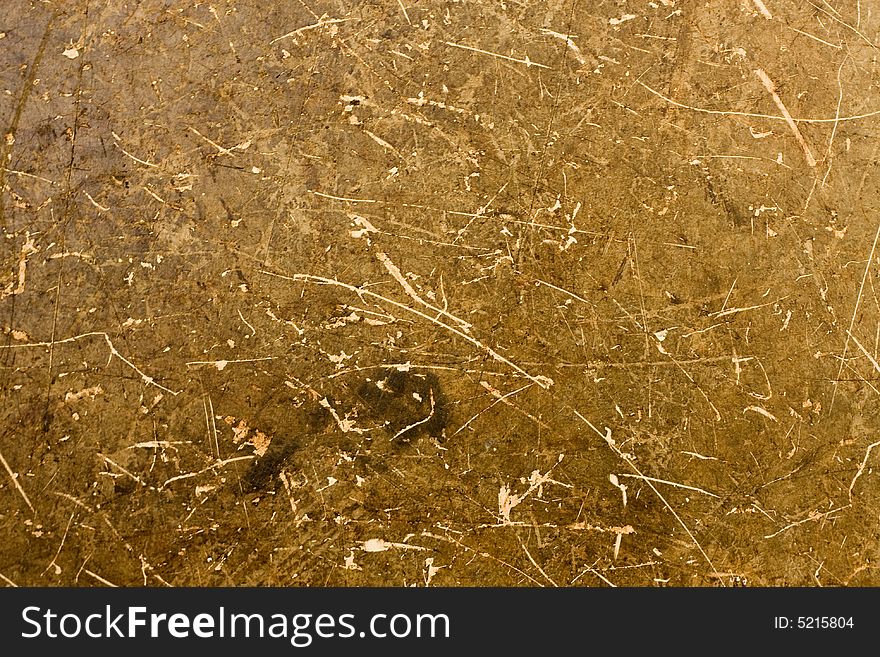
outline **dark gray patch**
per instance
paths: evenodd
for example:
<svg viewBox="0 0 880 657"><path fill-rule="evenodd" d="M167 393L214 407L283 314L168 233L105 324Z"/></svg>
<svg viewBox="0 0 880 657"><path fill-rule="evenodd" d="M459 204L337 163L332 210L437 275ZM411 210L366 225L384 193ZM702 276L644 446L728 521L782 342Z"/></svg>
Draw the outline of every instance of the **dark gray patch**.
<svg viewBox="0 0 880 657"><path fill-rule="evenodd" d="M264 455L258 458L251 464L241 482L243 491L247 493L269 488L277 479L287 459L296 450L296 442L291 439L276 439L272 442Z"/></svg>
<svg viewBox="0 0 880 657"><path fill-rule="evenodd" d="M357 388L357 394L370 416L383 423L387 432L398 441L408 441L419 435L427 435L440 440L450 417L448 403L437 376L430 372L406 372L395 369L386 369L374 380L365 381Z"/></svg>

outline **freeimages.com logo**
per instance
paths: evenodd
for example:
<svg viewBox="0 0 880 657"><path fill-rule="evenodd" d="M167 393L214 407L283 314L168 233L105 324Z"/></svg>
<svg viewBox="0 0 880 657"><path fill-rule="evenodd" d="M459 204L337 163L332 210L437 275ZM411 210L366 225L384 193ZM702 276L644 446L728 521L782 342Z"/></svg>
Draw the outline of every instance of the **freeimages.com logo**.
<svg viewBox="0 0 880 657"><path fill-rule="evenodd" d="M232 638L255 639L287 639L294 647L308 647L315 639L386 638L450 638L450 618L445 614L373 614L363 630L357 630L354 614L303 613L293 614L230 613L222 606L214 613L150 613L145 606L131 606L120 612L114 611L109 604L102 610L87 614L69 612L61 613L36 606L25 607L21 613L25 626L20 635L25 639L73 639L77 638L108 639L166 638L179 639L194 638L211 639Z"/></svg>

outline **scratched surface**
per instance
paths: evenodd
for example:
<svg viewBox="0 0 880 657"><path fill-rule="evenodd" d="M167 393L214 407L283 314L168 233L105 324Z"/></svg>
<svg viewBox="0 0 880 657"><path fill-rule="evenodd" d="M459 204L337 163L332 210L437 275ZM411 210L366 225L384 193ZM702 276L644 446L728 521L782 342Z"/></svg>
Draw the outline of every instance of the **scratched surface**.
<svg viewBox="0 0 880 657"><path fill-rule="evenodd" d="M565 585L594 586L877 585L879 300L877 64L880 6L876 0L636 0L293 2L147 0L114 3L5 1L0 21L0 511L0 578L8 585Z"/></svg>

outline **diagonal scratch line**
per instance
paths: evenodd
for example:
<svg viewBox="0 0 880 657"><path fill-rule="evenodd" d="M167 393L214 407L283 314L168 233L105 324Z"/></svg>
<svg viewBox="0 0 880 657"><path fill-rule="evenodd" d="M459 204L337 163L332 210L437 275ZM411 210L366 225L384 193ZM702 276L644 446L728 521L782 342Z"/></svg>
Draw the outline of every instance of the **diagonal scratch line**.
<svg viewBox="0 0 880 657"><path fill-rule="evenodd" d="M398 439L402 435L411 430L428 422L434 417L435 411L435 402L433 394L433 391L429 390L431 410L428 416L405 427L396 433L391 440L393 441Z"/></svg>
<svg viewBox="0 0 880 657"><path fill-rule="evenodd" d="M475 555L492 560L518 573L539 587L544 588L544 584L519 568L489 553L474 548L452 537L448 537L437 534L431 532L423 531L422 536L451 543L457 545L467 551Z"/></svg>
<svg viewBox="0 0 880 657"><path fill-rule="evenodd" d="M117 469L135 481L143 486L147 485L141 478L131 472L127 469L108 457L103 454L99 453L96 455L103 460L107 464Z"/></svg>
<svg viewBox="0 0 880 657"><path fill-rule="evenodd" d="M777 92L775 84L762 68L757 68L754 72L770 95L782 114L788 126L802 150L808 166L812 167L816 167L817 163L810 148L795 122ZM839 103L837 115L839 116ZM836 131L837 122L835 122L835 129Z"/></svg>
<svg viewBox="0 0 880 657"><path fill-rule="evenodd" d="M572 407L568 406L571 411L601 437L605 440L609 447L637 474L640 479L644 480L670 512L685 531L714 572L717 572L717 570L709 557L686 524L675 510L655 486L651 479L645 476L632 461L625 456L613 442L610 437L610 430L608 430L608 435L604 434L584 416Z"/></svg>
<svg viewBox="0 0 880 657"><path fill-rule="evenodd" d="M35 509L23 488L18 481L17 477L2 454L0 452L0 461L9 475L15 487L25 501L30 510L36 515Z"/></svg>
<svg viewBox="0 0 880 657"><path fill-rule="evenodd" d="M397 282L398 282L406 294L418 303L428 309L453 321L457 324L465 331L469 331L472 325L440 308L433 306L420 297L413 287L409 283L395 263L383 252L376 252L376 257Z"/></svg>
<svg viewBox="0 0 880 657"><path fill-rule="evenodd" d="M269 43L271 45L279 41L290 37L297 36L307 31L319 28L328 25L342 23L353 20L349 18L345 19L322 19L315 23L301 27L271 40Z"/></svg>
<svg viewBox="0 0 880 657"><path fill-rule="evenodd" d="M808 3L817 10L820 11L833 20L853 32L869 45L876 50L879 47L865 35L856 28L819 6L808 0Z"/></svg>
<svg viewBox="0 0 880 657"><path fill-rule="evenodd" d="M864 288L880 236L880 223L878 223L872 246L861 281L855 305L849 326L847 330L847 337L845 341L839 369L835 380L833 383L832 396L829 408L829 416L833 407L839 382L845 363L851 337L859 307L863 294Z"/></svg>
<svg viewBox="0 0 880 657"><path fill-rule="evenodd" d="M305 282L336 286L350 291L360 296L368 296L380 300L435 324L451 332L484 351L495 360L506 365L544 389L548 389L553 384L553 380L545 376L534 376L490 347L462 331L416 309L365 289L360 288L337 280L309 274L295 274L288 276L265 270L260 270L261 273L288 281Z"/></svg>
<svg viewBox="0 0 880 657"><path fill-rule="evenodd" d="M862 352L866 356L873 366L876 371L880 374L880 363L875 359L849 330L847 330L847 335L851 338L854 343Z"/></svg>
<svg viewBox="0 0 880 657"><path fill-rule="evenodd" d="M622 474L619 476L623 477L639 479L668 485L679 488L701 493L711 497L720 499L720 496L716 494L697 487L692 486L658 478L644 476L631 474Z"/></svg>
<svg viewBox="0 0 880 657"><path fill-rule="evenodd" d="M545 579L550 582L553 587L557 588L560 586L551 578L547 574L535 560L530 553L518 534L516 537L520 544L528 559L532 564Z"/></svg>
<svg viewBox="0 0 880 657"><path fill-rule="evenodd" d="M527 67L533 66L546 69L551 69L551 67L543 64L531 61L527 55L524 59L520 59L481 49L452 42L446 41L445 44L449 46L490 56L500 59L523 64Z"/></svg>
<svg viewBox="0 0 880 657"><path fill-rule="evenodd" d="M771 534L764 536L765 539L770 539L790 529L804 524L811 521L816 522L828 517L835 513L851 507L851 504L847 504L833 509L827 512L821 513L812 512L801 520L794 522Z"/></svg>
<svg viewBox="0 0 880 657"><path fill-rule="evenodd" d="M33 347L52 347L55 345L74 342L78 340L90 337L102 337L110 350L112 356L115 356L132 369L139 374L143 382L156 387L175 396L179 395L183 391L174 391L156 382L155 379L146 374L120 353L115 347L106 332L90 332L59 340L55 340L44 342L33 342L21 344L14 344L0 345L0 349L9 349Z"/></svg>

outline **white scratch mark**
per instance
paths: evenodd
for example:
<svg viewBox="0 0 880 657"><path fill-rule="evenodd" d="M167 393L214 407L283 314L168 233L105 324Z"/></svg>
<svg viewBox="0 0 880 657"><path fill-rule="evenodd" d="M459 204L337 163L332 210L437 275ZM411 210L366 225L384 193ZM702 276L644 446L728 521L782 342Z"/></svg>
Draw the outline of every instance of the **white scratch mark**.
<svg viewBox="0 0 880 657"><path fill-rule="evenodd" d="M528 67L533 66L546 69L551 69L551 67L546 65L531 61L527 56L522 59L506 56L501 54L447 41L444 44L454 47L487 55L501 59L518 63L524 64Z"/></svg>

